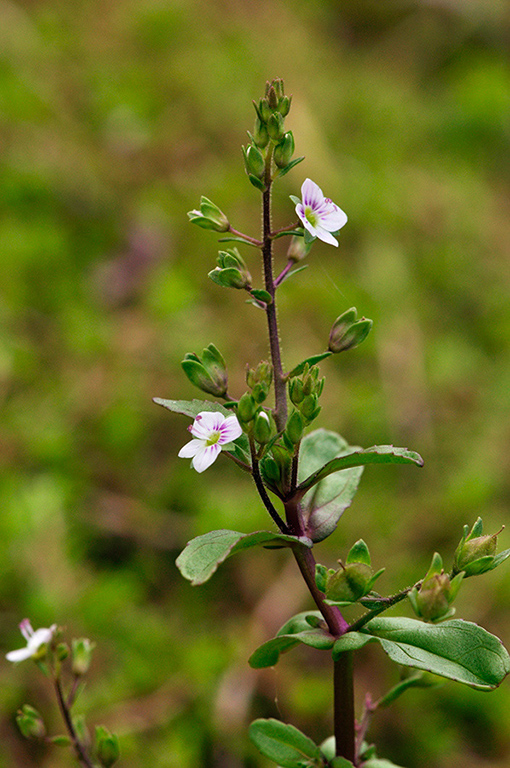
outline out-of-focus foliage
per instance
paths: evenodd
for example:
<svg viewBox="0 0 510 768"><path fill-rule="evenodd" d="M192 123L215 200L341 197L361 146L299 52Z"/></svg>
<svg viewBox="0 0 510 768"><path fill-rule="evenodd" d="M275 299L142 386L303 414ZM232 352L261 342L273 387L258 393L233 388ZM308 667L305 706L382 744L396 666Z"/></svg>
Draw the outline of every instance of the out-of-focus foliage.
<svg viewBox="0 0 510 768"><path fill-rule="evenodd" d="M332 321L351 305L374 320L374 331L360 348L320 364L327 378L321 420L353 444L396 443L418 450L426 459L425 469L367 467L357 497L318 556L331 567L361 535L368 542L374 566L388 565L378 587L389 593L425 574L432 551L440 551L448 567L463 527L482 515L488 532L506 522L510 499L510 207L510 21L505 0L289 0L248 3L231 0L118 0L111 2L44 0L0 0L0 395L1 400L0 645L6 651L18 645L17 623L28 615L38 627L57 622L98 642L90 682L80 701L84 712L120 735L123 766L162 768L266 766L247 741L246 724L255 717L278 717L303 729L318 742L330 734L330 656L304 648L294 651L274 670L249 670L247 657L291 615L310 604L286 551L253 551L228 561L207 585L193 589L179 577L173 561L188 539L216 527L249 532L271 526L245 476L223 458L200 478L176 454L187 438L186 419L153 406L151 396L189 399L196 394L179 369L183 353L217 343L227 359L232 392L243 393L245 363L254 366L267 354L263 314L206 278L216 259L215 236L189 225L186 216L204 193L222 207L236 227L258 235L259 196L245 178L240 147L254 118L250 99L260 97L266 79L281 76L294 99L288 122L305 161L282 180L274 195L276 224L288 224L294 215L289 198L309 175L349 214L338 251L319 243L311 252L309 269L282 287L279 312L287 367L326 348ZM488 696L449 683L437 690L411 691L373 724L380 754L411 768L506 767L510 758L509 689L507 683ZM70 765L68 752L22 742L15 726L15 711L27 701L61 729L50 693L28 661L17 669L0 662L0 768ZM458 615L475 620L510 643L510 577L504 568L466 583L457 601ZM383 655L371 646L362 652L357 689L379 695L395 682ZM242 253L254 278L260 273L254 250Z"/></svg>

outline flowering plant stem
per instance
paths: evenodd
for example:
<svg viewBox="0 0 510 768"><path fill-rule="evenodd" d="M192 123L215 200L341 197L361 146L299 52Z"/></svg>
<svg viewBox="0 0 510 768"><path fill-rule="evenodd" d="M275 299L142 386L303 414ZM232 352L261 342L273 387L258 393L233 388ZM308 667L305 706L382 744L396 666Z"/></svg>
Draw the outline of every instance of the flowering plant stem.
<svg viewBox="0 0 510 768"><path fill-rule="evenodd" d="M262 195L262 252L265 288L272 298L265 308L267 318L269 341L274 376L275 400L274 418L278 431L284 430L287 420L287 406L286 377L283 371L276 306L276 287L273 270L273 241L271 227L271 179L272 152L268 151L266 158L265 177L265 189ZM355 753L355 727L354 704L353 667L352 653L344 653L334 664L334 732L336 743L336 754L353 761ZM295 547L293 551L297 564L313 599L323 616L329 631L336 638L347 632L349 625L338 608L325 604L325 594L318 589L315 580L315 559L310 549ZM258 471L258 465L254 456L253 475L261 499L282 532L303 535L296 502L292 497L297 487L297 456L296 454L290 480L291 487L287 489L289 500L285 505L287 522L283 525L268 497Z"/></svg>
<svg viewBox="0 0 510 768"><path fill-rule="evenodd" d="M64 695L60 676L54 674L53 682L59 708L79 763L86 768L96 768L95 764L91 761L87 753L86 747L82 743L75 729L71 714L70 707Z"/></svg>

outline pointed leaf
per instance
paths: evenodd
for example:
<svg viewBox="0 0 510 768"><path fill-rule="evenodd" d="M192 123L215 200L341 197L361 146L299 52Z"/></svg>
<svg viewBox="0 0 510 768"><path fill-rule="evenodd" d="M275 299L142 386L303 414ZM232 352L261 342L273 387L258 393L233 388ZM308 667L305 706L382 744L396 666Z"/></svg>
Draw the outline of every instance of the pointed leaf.
<svg viewBox="0 0 510 768"><path fill-rule="evenodd" d="M353 452L331 460L304 480L298 487L298 492L305 492L318 482L322 480L331 474L346 469L363 466L369 464L415 464L423 467L423 460L420 455L405 448L400 448L389 445L381 445L363 449L359 449Z"/></svg>
<svg viewBox="0 0 510 768"><path fill-rule="evenodd" d="M296 366L287 376L289 378L300 375L303 371L307 363L310 367L316 364L322 360L330 356L333 352L327 351L322 353L312 356L306 359Z"/></svg>
<svg viewBox="0 0 510 768"><path fill-rule="evenodd" d="M493 562L488 570L492 570L498 566L506 560L510 555L510 548L495 555L494 556Z"/></svg>
<svg viewBox="0 0 510 768"><path fill-rule="evenodd" d="M293 726L274 719L258 719L251 724L249 730L249 737L262 754L275 762L283 768L302 768L303 764L309 765L311 760L313 765L322 766L323 762L319 748L314 742Z"/></svg>
<svg viewBox="0 0 510 768"><path fill-rule="evenodd" d="M372 758L367 761L362 763L362 768L403 768L386 759L380 758Z"/></svg>
<svg viewBox="0 0 510 768"><path fill-rule="evenodd" d="M202 411L219 412L226 416L232 415L232 412L225 406L219 403L194 399L192 401L178 400L171 400L154 397L153 402L173 412L187 416L193 419ZM251 457L247 435L243 434L223 450L246 464L251 465Z"/></svg>
<svg viewBox="0 0 510 768"><path fill-rule="evenodd" d="M373 642L376 638L372 637L369 635L359 632L351 631L353 632L348 632L339 638L335 643L333 649L333 657L336 661L342 653L359 650L368 643Z"/></svg>
<svg viewBox="0 0 510 768"><path fill-rule="evenodd" d="M283 168L279 170L278 174L278 178L283 176L299 163L305 159L303 155L300 157L296 158Z"/></svg>
<svg viewBox="0 0 510 768"><path fill-rule="evenodd" d="M312 484L317 486L305 494L302 500L303 515L306 525L306 534L315 542L323 540L333 532L344 510L349 507L356 492L363 469L360 465L340 473L326 477L322 480ZM355 448L351 446L338 434L324 429L318 429L306 435L301 444L298 479L303 484L304 479L317 472L327 463L335 458L351 454Z"/></svg>
<svg viewBox="0 0 510 768"><path fill-rule="evenodd" d="M396 618L375 618L364 627L359 634L367 635L378 640L389 657L398 664L428 671L434 674L464 683L476 689L489 690L498 686L510 670L510 657L499 639L474 623L461 620L450 620L437 625L427 624L414 619L400 617ZM348 638L349 633L335 643L333 654L343 651L342 641Z"/></svg>
<svg viewBox="0 0 510 768"><path fill-rule="evenodd" d="M247 534L223 529L205 534L191 540L176 560L176 564L182 575L194 585L202 584L210 578L222 562L232 555L244 549L259 545L272 544L311 546L311 541L303 537L300 538L266 531L261 531Z"/></svg>
<svg viewBox="0 0 510 768"><path fill-rule="evenodd" d="M253 242L244 238L240 236L230 236L224 237L219 239L218 242L239 242L253 247L260 248L262 243Z"/></svg>
<svg viewBox="0 0 510 768"><path fill-rule="evenodd" d="M257 648L250 658L249 663L252 668L263 668L273 666L278 662L280 654L301 643L322 650L328 650L333 647L335 639L326 631L317 627L312 629L313 624L325 623L320 611L308 612L298 614L290 619L281 627L276 636Z"/></svg>

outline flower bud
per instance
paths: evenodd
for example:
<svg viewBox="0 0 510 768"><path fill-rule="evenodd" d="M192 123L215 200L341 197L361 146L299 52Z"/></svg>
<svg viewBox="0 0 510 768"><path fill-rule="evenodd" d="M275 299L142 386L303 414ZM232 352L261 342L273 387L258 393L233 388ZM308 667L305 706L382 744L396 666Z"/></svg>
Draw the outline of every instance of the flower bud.
<svg viewBox="0 0 510 768"><path fill-rule="evenodd" d="M255 385L260 383L265 385L267 391L271 385L273 376L273 369L271 364L266 361L261 361L255 369L247 367L246 379L247 385L251 388L255 387Z"/></svg>
<svg viewBox="0 0 510 768"><path fill-rule="evenodd" d="M269 136L274 142L280 142L283 138L285 133L284 130L284 120L279 112L273 112L270 116L267 122L267 128Z"/></svg>
<svg viewBox="0 0 510 768"><path fill-rule="evenodd" d="M483 524L480 516L468 534L468 526L464 526L464 534L457 548L454 556L453 573L464 572L466 577L480 574L492 569L495 565L494 564L497 547L497 537L503 530L504 526L497 533L490 535L482 535L483 529Z"/></svg>
<svg viewBox="0 0 510 768"><path fill-rule="evenodd" d="M93 651L95 644L86 638L72 639L72 671L75 676L82 676L88 672L90 665Z"/></svg>
<svg viewBox="0 0 510 768"><path fill-rule="evenodd" d="M338 353L358 346L368 336L373 324L371 320L363 318L356 321L356 308L351 308L338 317L332 327L329 338L329 350L334 353Z"/></svg>
<svg viewBox="0 0 510 768"><path fill-rule="evenodd" d="M252 174L261 180L265 174L265 160L260 150L255 145L251 144L247 148L244 153L245 159L246 170L248 174Z"/></svg>
<svg viewBox="0 0 510 768"><path fill-rule="evenodd" d="M274 85L274 80L268 89L267 96L269 106L271 110L276 110L278 107L278 97Z"/></svg>
<svg viewBox="0 0 510 768"><path fill-rule="evenodd" d="M269 141L269 136L267 130L266 124L257 116L255 123L253 134L253 140L255 145L261 149L266 147Z"/></svg>
<svg viewBox="0 0 510 768"><path fill-rule="evenodd" d="M196 386L203 391L218 397L223 397L226 393L228 380L225 362L221 354L212 343L207 347L203 351L201 360L195 353L187 353L181 363L181 365L188 379Z"/></svg>
<svg viewBox="0 0 510 768"><path fill-rule="evenodd" d="M293 262L297 262L305 258L311 250L312 242L306 242L303 236L293 235L287 253L287 258Z"/></svg>
<svg viewBox="0 0 510 768"><path fill-rule="evenodd" d="M301 404L300 403L299 409L302 415L309 422L313 421L318 416L321 409L318 403L318 396L314 393L306 396Z"/></svg>
<svg viewBox="0 0 510 768"><path fill-rule="evenodd" d="M297 406L303 401L304 397L303 387L303 383L299 378L294 378L289 381L289 395L291 400L293 404Z"/></svg>
<svg viewBox="0 0 510 768"><path fill-rule="evenodd" d="M253 430L253 435L255 439L259 444L264 445L270 441L273 433L273 427L269 416L265 411L261 410L257 415L254 421Z"/></svg>
<svg viewBox="0 0 510 768"><path fill-rule="evenodd" d="M274 160L277 167L282 168L288 165L292 158L295 148L295 144L292 132L290 131L285 134L283 139L275 146L274 153Z"/></svg>
<svg viewBox="0 0 510 768"><path fill-rule="evenodd" d="M16 722L20 731L25 738L32 739L43 739L46 734L46 728L43 720L39 712L34 708L27 704L25 704L16 716Z"/></svg>
<svg viewBox="0 0 510 768"><path fill-rule="evenodd" d="M267 455L263 457L260 463L260 469L263 481L271 487L277 487L280 480L280 469L278 464L272 456Z"/></svg>
<svg viewBox="0 0 510 768"><path fill-rule="evenodd" d="M207 198L202 195L200 205L200 210L193 210L187 213L189 220L202 228L220 232L224 232L228 231L230 226L227 218L223 212L213 203Z"/></svg>
<svg viewBox="0 0 510 768"><path fill-rule="evenodd" d="M118 738L115 734L111 734L107 729L102 726L96 726L95 737L97 758L104 768L109 768L118 760L120 752Z"/></svg>
<svg viewBox="0 0 510 768"><path fill-rule="evenodd" d="M369 584L371 583L373 574L371 567L364 563L351 563L346 565L340 564L341 567L336 571L328 574L326 585L326 595L329 600L344 602L355 602L366 594L369 590Z"/></svg>
<svg viewBox="0 0 510 768"><path fill-rule="evenodd" d="M284 435L287 437L291 444L295 445L299 443L303 435L304 425L301 414L295 410L288 419Z"/></svg>
<svg viewBox="0 0 510 768"><path fill-rule="evenodd" d="M250 393L247 392L242 395L237 406L237 415L240 422L245 424L251 421L254 417L258 410L258 405L252 397Z"/></svg>
<svg viewBox="0 0 510 768"><path fill-rule="evenodd" d="M292 98L292 96L288 97L289 96L283 96L279 99L278 106L278 110L283 117L287 116L290 110Z"/></svg>
<svg viewBox="0 0 510 768"><path fill-rule="evenodd" d="M259 102L258 113L261 119L265 123L267 123L272 114L270 106L267 98L262 98Z"/></svg>
<svg viewBox="0 0 510 768"><path fill-rule="evenodd" d="M260 404L267 398L268 394L268 389L265 383L258 382L253 388L252 391L252 396L255 401Z"/></svg>

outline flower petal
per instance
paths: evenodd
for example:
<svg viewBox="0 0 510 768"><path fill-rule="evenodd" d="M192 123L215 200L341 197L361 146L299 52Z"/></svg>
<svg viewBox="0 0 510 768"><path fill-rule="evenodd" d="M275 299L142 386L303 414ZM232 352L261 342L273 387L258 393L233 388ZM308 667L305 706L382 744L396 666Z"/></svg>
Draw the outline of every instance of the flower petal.
<svg viewBox="0 0 510 768"><path fill-rule="evenodd" d="M315 236L324 242L338 247L338 242L332 234L328 231L322 227L317 227L315 234Z"/></svg>
<svg viewBox="0 0 510 768"><path fill-rule="evenodd" d="M179 451L178 456L182 458L193 458L202 447L205 441L198 439L193 439L184 445Z"/></svg>
<svg viewBox="0 0 510 768"><path fill-rule="evenodd" d="M206 470L215 461L221 450L221 446L217 443L207 446L202 443L200 448L197 452L192 461L192 465L196 471L200 473Z"/></svg>
<svg viewBox="0 0 510 768"><path fill-rule="evenodd" d="M29 658L33 655L33 651L27 647L25 647L20 649L14 650L6 654L6 660L13 662L17 662L25 660Z"/></svg>
<svg viewBox="0 0 510 768"><path fill-rule="evenodd" d="M40 628L34 632L28 641L27 645L27 649L31 650L31 654L35 653L42 645L51 641L53 634L53 628Z"/></svg>
<svg viewBox="0 0 510 768"><path fill-rule="evenodd" d="M308 178L302 183L301 191L302 199L304 206L310 206L315 210L324 200L324 194L318 185L310 179Z"/></svg>
<svg viewBox="0 0 510 768"><path fill-rule="evenodd" d="M333 207L324 215L320 215L321 225L330 232L335 232L342 228L347 222L348 218L344 211L334 204L332 204Z"/></svg>
<svg viewBox="0 0 510 768"><path fill-rule="evenodd" d="M218 441L220 445L222 445L233 441L242 435L242 429L236 416L233 415L226 418L220 429L220 437Z"/></svg>
<svg viewBox="0 0 510 768"><path fill-rule="evenodd" d="M206 439L214 432L218 432L226 418L221 413L214 411L205 411L198 414L191 428L191 434L200 439Z"/></svg>

